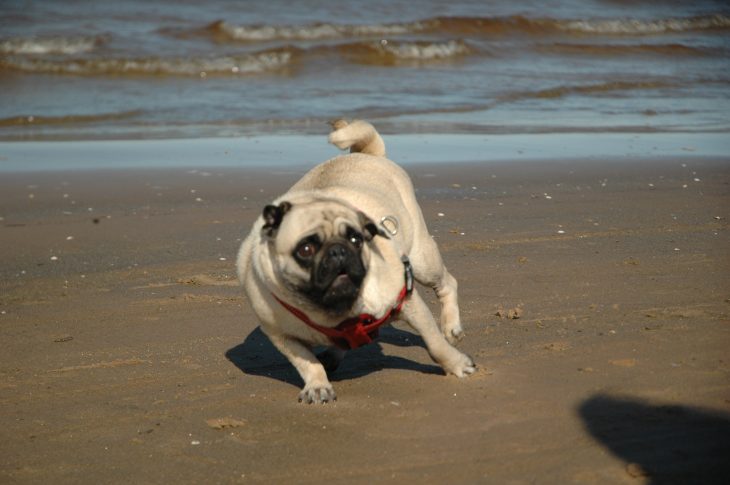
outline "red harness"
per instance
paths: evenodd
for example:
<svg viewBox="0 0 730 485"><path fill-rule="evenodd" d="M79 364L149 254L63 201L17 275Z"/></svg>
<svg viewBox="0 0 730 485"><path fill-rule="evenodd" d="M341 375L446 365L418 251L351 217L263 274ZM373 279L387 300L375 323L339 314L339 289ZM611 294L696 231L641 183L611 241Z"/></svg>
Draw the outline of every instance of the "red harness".
<svg viewBox="0 0 730 485"><path fill-rule="evenodd" d="M334 327L325 327L314 322L302 311L283 301L273 294L274 298L286 309L308 326L327 336L335 345L345 350L354 349L372 342L378 335L379 327L398 315L401 310L407 296L413 289L413 279L412 268L408 259L404 256L405 276L406 282L399 294L395 305L382 317L378 319L370 314L364 314L346 319Z"/></svg>

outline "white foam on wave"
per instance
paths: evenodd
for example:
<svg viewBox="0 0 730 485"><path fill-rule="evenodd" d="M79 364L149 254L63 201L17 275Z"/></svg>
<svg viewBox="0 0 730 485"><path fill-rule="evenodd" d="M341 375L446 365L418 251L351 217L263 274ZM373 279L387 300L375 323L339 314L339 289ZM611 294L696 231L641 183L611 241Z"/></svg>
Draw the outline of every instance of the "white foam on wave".
<svg viewBox="0 0 730 485"><path fill-rule="evenodd" d="M261 52L240 57L194 58L132 58L71 60L60 61L20 58L0 61L0 67L29 72L84 75L97 75L101 74L118 75L196 75L203 77L210 75L219 75L256 74L280 69L288 65L292 57L292 52L284 50Z"/></svg>
<svg viewBox="0 0 730 485"><path fill-rule="evenodd" d="M373 45L378 49L401 60L423 60L421 61L444 59L458 56L470 53L470 51L467 45L461 41L452 40L444 43L408 43L410 42L396 43L383 41Z"/></svg>
<svg viewBox="0 0 730 485"><path fill-rule="evenodd" d="M730 16L719 14L703 17L646 20L632 19L610 19L576 20L561 22L556 24L559 29L569 31L591 34L646 35L653 35L676 32L681 32L698 30L723 29L730 27Z"/></svg>
<svg viewBox="0 0 730 485"><path fill-rule="evenodd" d="M420 22L385 24L363 25L347 25L324 23L299 26L233 25L224 22L215 23L215 28L229 37L236 40L247 41L290 40L314 40L332 38L365 36L406 34L426 29L426 24Z"/></svg>
<svg viewBox="0 0 730 485"><path fill-rule="evenodd" d="M533 18L517 15L505 17L436 17L408 22L363 25L330 23L321 23L302 25L236 25L221 20L208 26L212 31L229 39L250 42L259 42L281 40L294 41L298 40L309 41L328 39L381 36L385 37L430 32L450 32L459 35L509 32L514 31L532 33L561 31L591 35L657 35L678 32L718 29L722 30L730 28L730 15L718 14L694 17L645 19L628 18L600 18L578 19Z"/></svg>
<svg viewBox="0 0 730 485"><path fill-rule="evenodd" d="M0 53L15 55L45 55L52 54L71 55L85 53L92 51L103 41L97 37L47 37L43 38L29 37L18 37L0 41Z"/></svg>

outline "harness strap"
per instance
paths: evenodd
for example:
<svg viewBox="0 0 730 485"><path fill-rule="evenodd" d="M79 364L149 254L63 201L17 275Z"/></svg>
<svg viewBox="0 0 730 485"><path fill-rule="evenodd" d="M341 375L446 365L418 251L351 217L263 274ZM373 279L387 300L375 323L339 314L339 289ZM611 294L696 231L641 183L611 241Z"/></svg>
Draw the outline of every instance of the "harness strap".
<svg viewBox="0 0 730 485"><path fill-rule="evenodd" d="M413 273L409 260L405 255L402 259L405 271L405 284L399 294L395 305L382 317L378 319L370 314L364 314L346 319L334 327L325 327L314 322L301 310L285 302L272 293L273 297L287 310L308 326L327 336L335 345L345 350L354 349L372 342L378 335L378 328L398 314L401 310L408 294L412 293L413 285Z"/></svg>

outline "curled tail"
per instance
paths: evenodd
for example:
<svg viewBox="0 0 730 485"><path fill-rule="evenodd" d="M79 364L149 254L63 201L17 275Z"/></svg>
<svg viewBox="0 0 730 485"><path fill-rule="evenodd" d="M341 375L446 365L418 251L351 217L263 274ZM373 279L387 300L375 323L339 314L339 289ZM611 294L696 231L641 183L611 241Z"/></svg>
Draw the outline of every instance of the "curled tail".
<svg viewBox="0 0 730 485"><path fill-rule="evenodd" d="M376 130L370 123L359 120L355 120L349 123L343 119L339 119L331 123L333 130L329 136L328 141L341 149L345 149L350 148L351 153L359 152L376 156L385 157L385 145L382 139Z"/></svg>

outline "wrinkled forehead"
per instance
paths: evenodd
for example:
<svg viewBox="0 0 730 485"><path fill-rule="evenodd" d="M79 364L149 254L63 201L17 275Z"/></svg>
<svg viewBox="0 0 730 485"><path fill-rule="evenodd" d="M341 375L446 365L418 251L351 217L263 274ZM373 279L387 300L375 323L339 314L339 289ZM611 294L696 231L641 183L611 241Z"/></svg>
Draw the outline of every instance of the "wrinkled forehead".
<svg viewBox="0 0 730 485"><path fill-rule="evenodd" d="M292 247L305 237L316 234L324 241L336 236L344 236L348 227L358 229L359 221L356 211L344 205L321 202L308 204L293 205L291 210L284 216L277 238L277 244L281 249Z"/></svg>

